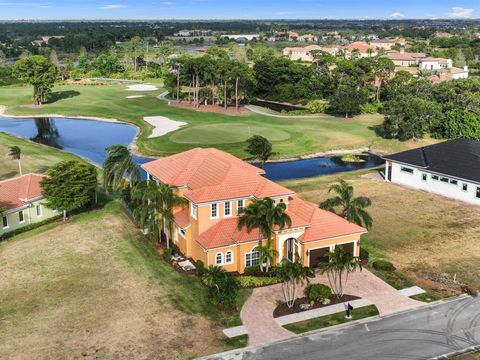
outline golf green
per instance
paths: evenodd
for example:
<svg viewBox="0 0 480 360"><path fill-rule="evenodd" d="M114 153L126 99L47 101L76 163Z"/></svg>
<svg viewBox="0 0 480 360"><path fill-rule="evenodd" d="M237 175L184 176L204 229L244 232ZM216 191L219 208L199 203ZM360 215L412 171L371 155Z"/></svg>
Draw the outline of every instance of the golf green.
<svg viewBox="0 0 480 360"><path fill-rule="evenodd" d="M282 141L290 139L290 134L285 131L270 126L266 127L258 125L245 123L219 123L215 124L209 124L205 125L191 126L176 132L170 136L170 141L183 144L225 144L243 142L253 135L261 135L268 138L271 141Z"/></svg>

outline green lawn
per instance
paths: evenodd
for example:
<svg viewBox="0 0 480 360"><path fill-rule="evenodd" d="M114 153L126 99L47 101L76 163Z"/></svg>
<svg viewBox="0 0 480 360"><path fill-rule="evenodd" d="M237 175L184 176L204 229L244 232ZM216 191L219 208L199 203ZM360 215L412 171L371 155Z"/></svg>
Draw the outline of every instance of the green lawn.
<svg viewBox="0 0 480 360"><path fill-rule="evenodd" d="M308 154L335 149L353 149L363 147L370 147L374 150L389 152L413 146L414 144L382 139L376 136L373 127L382 123L382 117L378 115L365 115L350 119L338 118L326 115L320 118L302 119L282 119L253 114L234 116L212 113L200 112L171 106L156 98L164 89L152 92L128 92L125 85L68 85L60 84L55 87L51 102L40 107L33 107L31 98L32 90L29 86L0 87L0 105L7 105L7 113L18 115L49 114L92 116L114 118L133 123L140 127L141 133L137 144L140 151L149 155L169 155L198 146L213 146L241 157L246 157L244 140L253 134L262 134L271 140L279 157L289 157ZM143 120L143 116L163 115L172 119L188 122L187 126L174 132L158 138L148 139L152 127ZM129 95L146 95L142 98L125 99Z"/></svg>
<svg viewBox="0 0 480 360"><path fill-rule="evenodd" d="M378 310L375 305L370 305L354 309L351 314L352 319L346 319L345 312L341 312L295 323L284 325L283 327L288 330L294 333L299 334L314 330L332 326L348 322L378 315L379 314Z"/></svg>
<svg viewBox="0 0 480 360"><path fill-rule="evenodd" d="M19 146L22 151L22 169L24 174L29 172L44 173L51 165L64 160L78 160L83 161L79 157L50 147L25 140L0 132L0 180L13 177L19 175L18 168L18 164L16 160L12 160L8 155L9 149L8 151L9 146Z"/></svg>
<svg viewBox="0 0 480 360"><path fill-rule="evenodd" d="M219 311L208 302L206 290L197 277L181 274L161 259L152 245L130 221L120 209L119 202L107 203L106 208L74 216L69 222L50 224L12 238L0 243L0 290L2 297L0 304L0 353L7 358L98 358L150 358L181 359L221 351L226 347L239 346L246 339L237 339L226 345L220 325L233 326L240 324L239 312L226 313ZM250 290L242 290L239 299L239 309L248 297Z"/></svg>

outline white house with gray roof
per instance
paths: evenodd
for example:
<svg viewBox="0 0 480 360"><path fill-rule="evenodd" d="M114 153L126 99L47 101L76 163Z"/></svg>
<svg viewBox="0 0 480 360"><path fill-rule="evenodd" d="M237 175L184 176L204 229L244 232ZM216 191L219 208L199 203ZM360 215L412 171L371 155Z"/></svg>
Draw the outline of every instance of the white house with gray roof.
<svg viewBox="0 0 480 360"><path fill-rule="evenodd" d="M480 205L480 142L461 138L382 157L386 160L385 175L385 180L394 183L434 193L465 202Z"/></svg>

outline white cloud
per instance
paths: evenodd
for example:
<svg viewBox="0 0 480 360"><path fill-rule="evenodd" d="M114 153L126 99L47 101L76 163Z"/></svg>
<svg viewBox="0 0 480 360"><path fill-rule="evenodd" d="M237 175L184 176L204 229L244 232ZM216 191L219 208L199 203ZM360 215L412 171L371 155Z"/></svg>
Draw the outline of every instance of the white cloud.
<svg viewBox="0 0 480 360"><path fill-rule="evenodd" d="M102 5L101 9L119 9L126 8L127 6L119 4L108 4L103 6Z"/></svg>
<svg viewBox="0 0 480 360"><path fill-rule="evenodd" d="M389 15L391 16L389 17L394 18L403 18L406 16L403 13L399 12L395 12Z"/></svg>
<svg viewBox="0 0 480 360"><path fill-rule="evenodd" d="M164 1L163 3L162 1L162 5L170 6L173 5L173 2L168 1Z"/></svg>
<svg viewBox="0 0 480 360"><path fill-rule="evenodd" d="M474 12L475 12L475 9L471 9L459 7L454 7L453 6L452 11L449 15L450 17L457 18L470 18L472 17Z"/></svg>

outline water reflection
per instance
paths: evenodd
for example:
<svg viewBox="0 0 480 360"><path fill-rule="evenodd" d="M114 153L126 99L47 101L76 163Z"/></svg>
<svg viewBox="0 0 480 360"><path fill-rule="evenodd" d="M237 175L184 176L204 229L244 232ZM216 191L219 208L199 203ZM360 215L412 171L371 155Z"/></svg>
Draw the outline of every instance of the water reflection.
<svg viewBox="0 0 480 360"><path fill-rule="evenodd" d="M54 119L47 118L43 117L34 118L34 122L37 130L37 134L29 139L32 141L53 147L60 149L64 149L57 141L60 135L55 123Z"/></svg>

